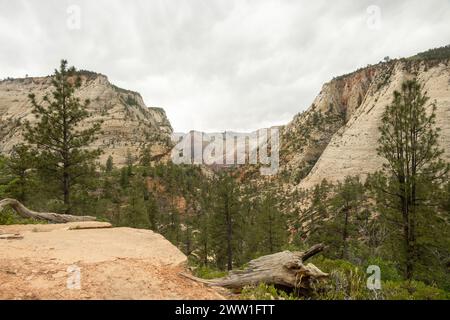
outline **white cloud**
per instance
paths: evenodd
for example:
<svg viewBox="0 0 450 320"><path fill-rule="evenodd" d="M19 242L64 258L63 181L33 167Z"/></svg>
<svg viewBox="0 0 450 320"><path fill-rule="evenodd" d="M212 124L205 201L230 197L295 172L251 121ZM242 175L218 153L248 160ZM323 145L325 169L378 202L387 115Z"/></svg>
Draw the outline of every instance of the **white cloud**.
<svg viewBox="0 0 450 320"><path fill-rule="evenodd" d="M0 0L0 77L50 74L62 57L78 68L104 73L117 85L141 92L148 106L164 107L176 131L186 131L192 129L209 131L230 130L246 131L269 125L286 123L295 114L307 108L320 90L321 85L333 77L381 60L386 55L393 57L406 56L431 48L447 44L450 34L450 13L448 0L414 1L364 1L236 0L109 0L97 1L81 0L63 1L59 0L21 1ZM71 5L78 5L81 10L81 30L67 29L67 8ZM370 5L379 6L382 18L379 31L367 27L368 14L366 10Z"/></svg>

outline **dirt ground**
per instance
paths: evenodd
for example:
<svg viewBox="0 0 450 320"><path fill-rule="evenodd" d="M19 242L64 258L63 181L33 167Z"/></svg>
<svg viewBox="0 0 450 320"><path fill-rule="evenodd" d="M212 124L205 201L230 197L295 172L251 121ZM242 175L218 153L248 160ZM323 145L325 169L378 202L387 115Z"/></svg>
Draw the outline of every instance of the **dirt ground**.
<svg viewBox="0 0 450 320"><path fill-rule="evenodd" d="M69 223L71 224L50 225L0 226L0 299L155 299L159 300L170 299L180 300L187 299L223 299L222 295L217 291L179 275L185 268L186 256L160 235L151 231L126 228L108 228L108 224L100 223ZM15 239L6 240L10 234Z"/></svg>

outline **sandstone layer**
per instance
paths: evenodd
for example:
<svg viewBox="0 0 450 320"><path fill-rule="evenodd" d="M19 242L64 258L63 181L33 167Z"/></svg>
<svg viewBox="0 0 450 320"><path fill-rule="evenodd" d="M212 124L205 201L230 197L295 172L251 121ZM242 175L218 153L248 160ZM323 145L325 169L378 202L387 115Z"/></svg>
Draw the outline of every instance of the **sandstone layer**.
<svg viewBox="0 0 450 320"><path fill-rule="evenodd" d="M76 224L9 226L0 226L0 234L18 233L21 237L13 240L0 240L0 299L176 299L221 299L222 295L210 289L179 274L186 271L186 256L162 236L151 231L126 228L108 228L108 225L100 224L94 230L92 223L78 223Z"/></svg>
<svg viewBox="0 0 450 320"><path fill-rule="evenodd" d="M382 115L387 105L391 103L394 91L400 89L403 82L408 79L417 78L424 88L430 98L429 107L433 103L437 105L436 118L436 127L440 128L440 147L445 150L444 159L450 162L450 60L413 61L406 59L402 59L367 67L347 75L336 78L324 85L321 91L309 109L295 117L292 122L282 129L281 162L281 180L302 188L308 189L319 183L324 179L333 182L339 181L350 175L359 175L363 178L381 168L383 161L377 154L377 149Z"/></svg>
<svg viewBox="0 0 450 320"><path fill-rule="evenodd" d="M82 101L89 98L90 102L88 109L91 115L80 126L85 127L96 121L102 121L102 131L97 140L92 144L90 148L101 148L104 152L100 158L100 163L104 164L109 156L113 157L115 164L120 166L125 164L128 153L137 161L143 150L148 150L155 159L159 159L168 154L172 129L163 109L159 108L147 108L139 93L119 88L110 83L106 76L90 72L81 72L82 85L76 94ZM38 77L40 78L8 79L0 81L0 153L8 154L16 144L23 142L24 122L29 120L32 124L37 121L32 112L32 106L28 97L30 93L36 94L37 102L41 102L45 94L52 95L51 77Z"/></svg>

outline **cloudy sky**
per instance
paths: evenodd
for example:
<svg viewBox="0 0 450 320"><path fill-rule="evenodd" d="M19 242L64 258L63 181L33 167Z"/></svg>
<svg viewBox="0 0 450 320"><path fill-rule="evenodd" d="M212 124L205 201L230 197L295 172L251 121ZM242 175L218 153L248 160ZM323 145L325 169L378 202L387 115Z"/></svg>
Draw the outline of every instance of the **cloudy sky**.
<svg viewBox="0 0 450 320"><path fill-rule="evenodd" d="M124 88L140 92L148 106L164 107L175 131L199 130L210 131L234 130L245 131L286 123L297 113L307 108L320 90L322 84L333 77L382 60L385 56L396 57L405 56L450 43L450 0L371 1L231 0L109 0L102 1L28 0L0 0L0 78L49 75L63 57L78 68L99 72L108 76L111 82Z"/></svg>

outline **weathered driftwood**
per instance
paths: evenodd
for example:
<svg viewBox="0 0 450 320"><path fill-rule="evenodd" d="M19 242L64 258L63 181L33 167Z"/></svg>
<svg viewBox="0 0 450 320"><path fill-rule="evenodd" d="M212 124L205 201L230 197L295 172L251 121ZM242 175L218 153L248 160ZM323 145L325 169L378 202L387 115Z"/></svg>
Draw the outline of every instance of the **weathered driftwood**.
<svg viewBox="0 0 450 320"><path fill-rule="evenodd" d="M305 261L320 252L324 249L324 245L319 244L304 252L294 252L286 251L270 255L264 256L249 262L248 267L244 270L232 271L227 277L209 280L202 280L189 276L187 277L206 284L210 286L217 286L229 289L238 290L248 286L255 286L261 283L286 288L305 290L311 289L312 280L319 280L327 277L328 275L320 270L312 264L303 265Z"/></svg>
<svg viewBox="0 0 450 320"><path fill-rule="evenodd" d="M26 208L23 204L18 201L14 199L5 199L0 201L0 213L5 207L9 206L22 217L27 218L32 218L36 219L43 220L54 223L80 222L85 221L95 221L96 219L95 217L87 216L77 216L62 214L43 212L36 212Z"/></svg>

